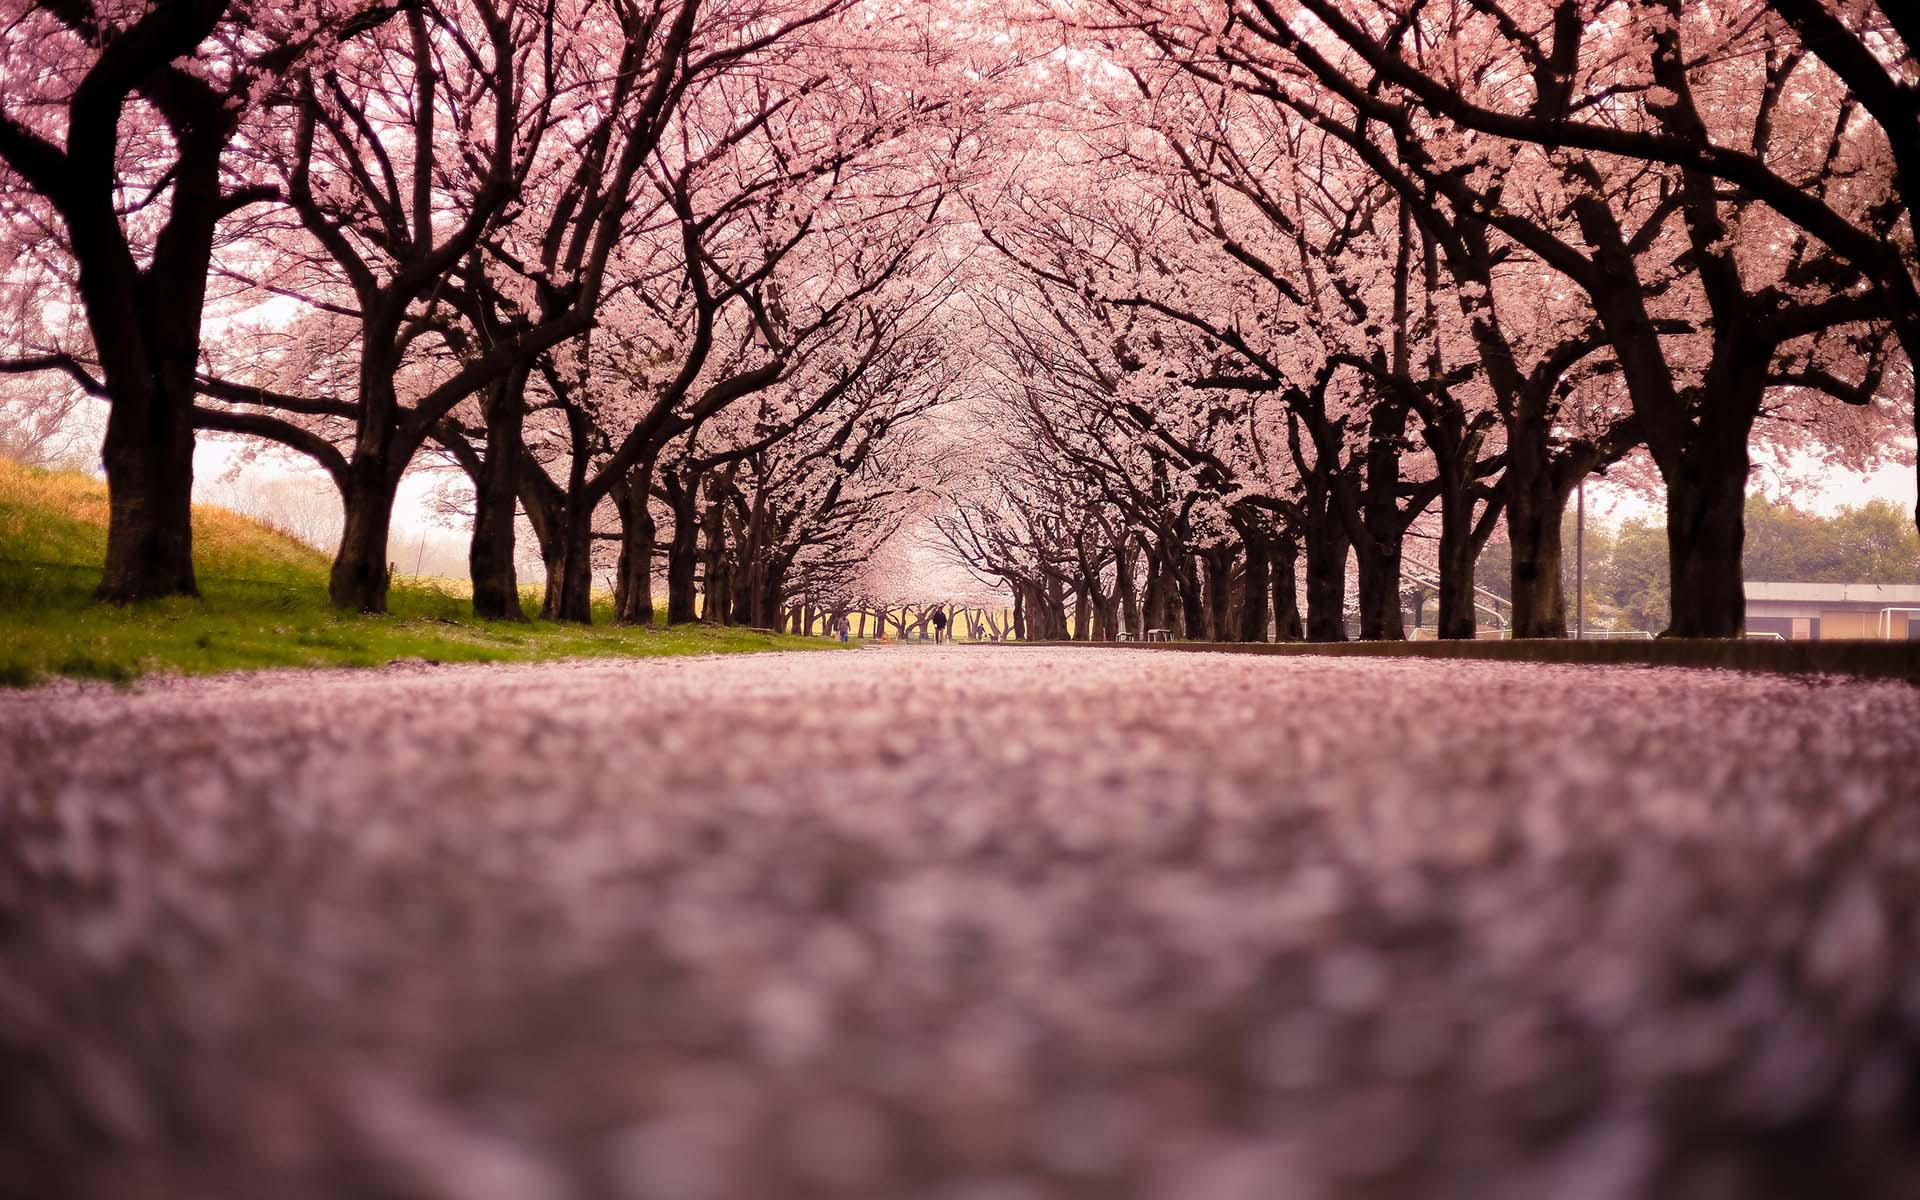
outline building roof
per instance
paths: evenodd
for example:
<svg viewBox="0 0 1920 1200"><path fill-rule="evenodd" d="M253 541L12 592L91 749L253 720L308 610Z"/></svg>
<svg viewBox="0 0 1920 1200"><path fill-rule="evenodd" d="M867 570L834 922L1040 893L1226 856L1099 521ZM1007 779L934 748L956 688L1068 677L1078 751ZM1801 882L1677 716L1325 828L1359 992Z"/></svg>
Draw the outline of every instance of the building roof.
<svg viewBox="0 0 1920 1200"><path fill-rule="evenodd" d="M1920 605L1920 584L1895 584L1776 582L1747 581L1745 585L1745 595L1749 600L1766 601L1832 602L1889 605Z"/></svg>

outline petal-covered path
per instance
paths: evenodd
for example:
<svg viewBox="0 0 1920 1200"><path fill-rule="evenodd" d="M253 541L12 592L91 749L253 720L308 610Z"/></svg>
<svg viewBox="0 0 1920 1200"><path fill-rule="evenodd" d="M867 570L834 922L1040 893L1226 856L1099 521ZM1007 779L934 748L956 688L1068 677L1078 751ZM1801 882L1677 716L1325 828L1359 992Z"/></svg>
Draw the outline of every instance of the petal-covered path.
<svg viewBox="0 0 1920 1200"><path fill-rule="evenodd" d="M0 1196L609 1200L1278 1200L1359 1197L1566 1200L1920 1196L1920 691L1897 685L1667 670L1009 648L900 649L692 660L244 676L0 694Z"/></svg>

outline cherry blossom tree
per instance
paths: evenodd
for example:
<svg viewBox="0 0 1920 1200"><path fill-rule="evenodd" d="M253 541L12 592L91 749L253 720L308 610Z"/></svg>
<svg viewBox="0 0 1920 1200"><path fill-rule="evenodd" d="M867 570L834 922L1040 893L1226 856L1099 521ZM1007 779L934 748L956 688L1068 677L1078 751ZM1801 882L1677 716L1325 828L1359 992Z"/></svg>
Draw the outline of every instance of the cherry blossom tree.
<svg viewBox="0 0 1920 1200"><path fill-rule="evenodd" d="M8 374L0 371L0 457L39 466L86 460L82 439L97 433L86 419L87 390L67 375L35 368ZM0 334L7 342L0 350L0 363L23 364L63 359L78 363L90 359L91 342L83 319L55 298L62 295L62 283L31 255L29 248L0 239L0 248L11 261L0 290L7 306L0 318Z"/></svg>
<svg viewBox="0 0 1920 1200"><path fill-rule="evenodd" d="M1610 38L1607 55L1620 59L1619 41L1627 41L1625 86L1609 85L1615 95L1638 91L1647 98L1650 121L1620 122L1590 94L1556 110L1551 104L1517 111L1485 92L1454 90L1447 79L1408 63L1400 47L1385 43L1335 5L1320 1L1302 6L1418 103L1464 128L1548 147L1573 147L1681 168L1683 176L1711 177L1733 185L1744 199L1766 205L1849 267L1853 279L1877 292L1873 315L1890 323L1912 362L1920 345L1920 215L1913 200L1920 183L1920 103L1916 103L1915 48L1920 26L1904 5L1876 2L1836 4L1821 0L1760 0L1707 14L1670 0L1640 5L1623 39ZM1550 47L1564 88L1572 82L1584 6L1564 2L1505 17L1501 34L1533 51L1527 65L1537 76L1552 73L1542 47ZM1716 94L1732 75L1758 86L1759 100L1728 120ZM1803 381L1851 402L1861 384L1821 376Z"/></svg>
<svg viewBox="0 0 1920 1200"><path fill-rule="evenodd" d="M110 516L100 598L118 602L196 592L191 549L193 404L207 282L223 221L276 195L270 179L235 168L230 150L288 71L325 59L337 41L381 28L393 10L363 0L157 0L149 5L100 0L52 0L7 9L0 69L0 207L11 240L46 237L55 243L50 266L66 279L91 333L88 359L60 351L9 360L5 371L60 370L110 404L102 455L109 488Z"/></svg>
<svg viewBox="0 0 1920 1200"><path fill-rule="evenodd" d="M1211 27L1154 5L1124 5L1160 45L1199 71L1289 104L1306 92L1337 98L1357 123L1389 130L1401 159L1458 210L1473 212L1588 291L1668 496L1676 635L1722 635L1738 631L1740 517L1752 430L1771 388L1816 389L1853 404L1871 403L1884 375L1885 330L1906 275L1868 274L1842 251L1778 232L1779 214L1758 198L1781 189L1716 187L1701 159L1653 150L1738 140L1744 157L1794 179L1789 191L1870 219L1885 187L1851 182L1887 178L1855 133L1845 92L1790 88L1806 54L1760 7L1733 19L1671 4L1428 7L1398 4L1377 9L1306 0L1296 12L1261 3L1230 4L1232 36L1216 39ZM1573 216L1577 242L1554 234L1502 202L1517 169Z"/></svg>
<svg viewBox="0 0 1920 1200"><path fill-rule="evenodd" d="M1399 556L1406 529L1437 498L1449 515L1450 573L1466 580L1449 595L1470 594L1473 558L1498 512L1499 496L1484 485L1500 462L1485 434L1491 419L1444 327L1460 320L1429 301L1438 269L1406 211L1367 171L1341 167L1339 146L1296 122L1262 122L1263 114L1210 85L1200 93L1175 77L1171 96L1138 71L1126 141L1088 147L1100 184L1041 195L987 233L1014 260L1059 295L1090 294L1097 324L1076 342L1114 345L1110 388L1123 408L1191 468L1208 474L1224 513L1202 570L1217 577L1231 570L1235 540L1246 547L1243 571L1255 583L1269 577L1272 522L1292 520L1308 542L1310 622L1315 637L1342 637L1341 596L1349 547L1358 551L1362 636L1400 636ZM1282 494L1264 482L1263 445L1286 448L1298 479ZM1430 450L1450 468L1444 473L1407 458L1412 421ZM1209 601L1209 612L1187 614L1226 637L1225 604ZM1249 630L1263 627L1258 605L1247 608ZM1116 161L1127 164L1124 178L1106 178ZM1177 416L1168 399L1191 394Z"/></svg>
<svg viewBox="0 0 1920 1200"><path fill-rule="evenodd" d="M1674 635L1738 634L1744 497L1755 458L1795 454L1858 467L1906 452L1920 278L1910 186L1920 168L1912 19L1882 0L1737 0L1711 9L1658 0L1023 0L988 11L957 0L236 0L48 0L18 8L0 53L0 273L12 320L0 372L104 397L113 521L101 594L115 600L194 590L186 514L195 430L307 455L339 490L344 524L329 593L346 610L385 609L391 516L402 475L424 464L458 467L474 488L469 564L477 615L522 618L515 539L525 523L547 572L544 617L587 621L596 582L612 581L617 620L649 621L662 574L668 619L773 625L875 605L904 630L939 602L863 569L895 541L927 537L1008 597L1023 636L1106 638L1157 628L1213 639L1404 637L1407 563L1436 591L1440 637L1474 637L1479 555L1504 526L1518 636L1564 636L1560 530L1569 495L1595 471L1643 477L1666 501Z"/></svg>
<svg viewBox="0 0 1920 1200"><path fill-rule="evenodd" d="M518 608L508 533L521 456L512 446L528 380L542 354L585 334L597 322L609 266L647 179L646 167L696 85L763 61L796 35L847 7L844 0L808 4L588 3L568 7L531 0L452 0L411 10L406 21L345 46L336 70L299 79L298 112L273 155L320 275L308 302L350 310L360 323L360 363L352 409L357 428L347 470L347 526L330 588L339 606L378 612L385 607L387 531L398 478L458 405L481 393L497 438L480 461L476 600L484 615L513 616ZM267 394L241 381L202 379L204 392L305 413L332 411L339 402Z"/></svg>

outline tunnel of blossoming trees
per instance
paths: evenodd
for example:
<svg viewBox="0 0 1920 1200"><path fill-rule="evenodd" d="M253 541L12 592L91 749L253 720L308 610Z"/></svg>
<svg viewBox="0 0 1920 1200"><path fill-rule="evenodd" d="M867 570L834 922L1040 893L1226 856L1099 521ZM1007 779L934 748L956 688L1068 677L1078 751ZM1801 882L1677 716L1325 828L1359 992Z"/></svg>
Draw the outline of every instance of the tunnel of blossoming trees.
<svg viewBox="0 0 1920 1200"><path fill-rule="evenodd" d="M1920 136L1910 5L1819 0L1094 0L230 0L50 0L9 6L0 70L0 177L8 375L103 401L111 521L98 595L113 602L196 591L187 514L197 440L306 460L333 481L345 519L329 590L343 610L385 610L396 490L409 470L457 468L470 481L472 606L481 617L522 617L516 556L537 545L549 618L587 620L593 588L614 585L618 620L789 626L911 591L873 564L902 528L933 539L998 591L1022 637L1107 637L1150 629L1221 640L1399 638L1406 581L1431 580L1441 637L1470 638L1480 623L1474 574L1491 539L1507 562L1514 636L1564 637L1562 517L1581 482L1604 474L1665 498L1673 636L1739 635L1743 501L1755 455L1796 455L1855 469L1912 455Z"/></svg>
<svg viewBox="0 0 1920 1200"><path fill-rule="evenodd" d="M1742 569L1782 529L1850 530L1892 577L1920 584L1920 546L1903 505L1817 516L1770 497L1774 479L1914 479L1920 302L1920 0L0 0L0 1200L1915 1200L1920 1186L1920 643L1749 644L1785 623ZM1592 489L1642 505L1646 642L1587 642L1584 515ZM205 503L244 468L321 496L309 543ZM406 523L431 504L464 545L467 582L407 562ZM100 478L14 461L54 433L81 441ZM1920 587L1876 610L1920 640Z"/></svg>

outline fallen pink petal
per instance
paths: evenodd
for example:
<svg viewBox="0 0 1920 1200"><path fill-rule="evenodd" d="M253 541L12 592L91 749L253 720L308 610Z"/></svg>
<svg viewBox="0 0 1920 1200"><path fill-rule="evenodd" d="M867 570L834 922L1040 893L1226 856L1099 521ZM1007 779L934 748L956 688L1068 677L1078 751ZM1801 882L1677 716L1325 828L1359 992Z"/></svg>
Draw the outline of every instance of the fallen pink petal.
<svg viewBox="0 0 1920 1200"><path fill-rule="evenodd" d="M913 649L644 663L272 674L0 695L5 941L0 944L9 1188L37 1194L512 1197L1044 1197L1491 1196L1788 1195L1817 1178L1864 1198L1911 1194L1909 1059L1920 980L1913 951L1920 742L1909 685L1680 670L1034 649ZM511 698L471 719L481 682ZM1680 719L1719 731L1711 748L1683 734Z"/></svg>

